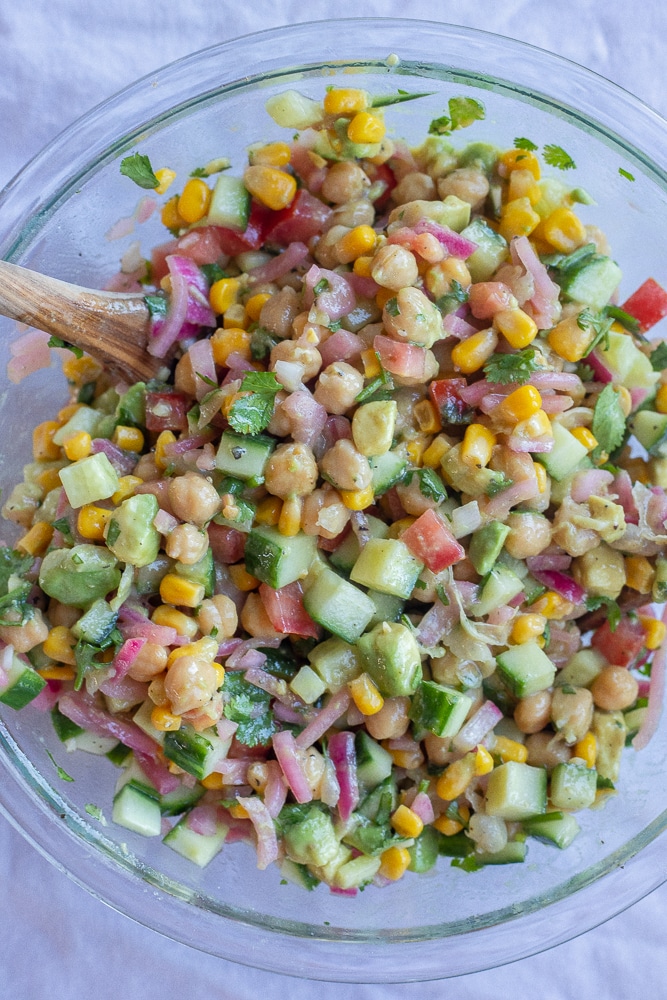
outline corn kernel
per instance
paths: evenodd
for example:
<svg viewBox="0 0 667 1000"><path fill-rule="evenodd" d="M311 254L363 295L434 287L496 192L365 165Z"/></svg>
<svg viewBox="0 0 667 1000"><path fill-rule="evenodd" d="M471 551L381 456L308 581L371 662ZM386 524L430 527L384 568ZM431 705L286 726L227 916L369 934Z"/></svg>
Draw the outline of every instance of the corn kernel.
<svg viewBox="0 0 667 1000"><path fill-rule="evenodd" d="M406 838L415 838L420 835L424 827L421 817L411 809L404 805L399 805L390 818L391 825L397 833Z"/></svg>
<svg viewBox="0 0 667 1000"><path fill-rule="evenodd" d="M53 536L54 529L51 524L43 521L38 521L28 531L16 544L17 549L35 557L43 555L50 543Z"/></svg>
<svg viewBox="0 0 667 1000"><path fill-rule="evenodd" d="M498 405L494 411L494 417L496 413L515 423L529 419L541 409L542 403L542 398L538 390L530 385L523 385L508 394Z"/></svg>
<svg viewBox="0 0 667 1000"><path fill-rule="evenodd" d="M81 506L77 516L77 529L80 535L88 540L103 541L106 527L113 514L112 510L92 504Z"/></svg>
<svg viewBox="0 0 667 1000"><path fill-rule="evenodd" d="M546 436L553 436L553 429L549 418L543 409L538 409L531 417L516 424L514 429L514 433L522 437L536 438Z"/></svg>
<svg viewBox="0 0 667 1000"><path fill-rule="evenodd" d="M75 680L76 672L72 666L65 666L51 665L40 669L36 671L44 680L65 681Z"/></svg>
<svg viewBox="0 0 667 1000"><path fill-rule="evenodd" d="M158 180L158 184L154 190L160 195L165 194L173 182L176 178L176 172L169 168L160 168L155 171L155 175Z"/></svg>
<svg viewBox="0 0 667 1000"><path fill-rule="evenodd" d="M534 320L520 308L501 310L495 314L493 321L496 328L501 332L512 347L519 350L529 346L537 335L538 329Z"/></svg>
<svg viewBox="0 0 667 1000"><path fill-rule="evenodd" d="M247 811L241 803L237 802L236 803L228 806L228 810L231 816L236 819L248 819L249 815Z"/></svg>
<svg viewBox="0 0 667 1000"><path fill-rule="evenodd" d="M34 428L32 437L33 457L35 461L46 461L55 460L61 457L60 446L53 443L53 436L61 425L56 421L44 421Z"/></svg>
<svg viewBox="0 0 667 1000"><path fill-rule="evenodd" d="M452 836L458 833L463 829L463 825L459 822L449 818L445 813L436 818L432 824L439 832L445 836Z"/></svg>
<svg viewBox="0 0 667 1000"><path fill-rule="evenodd" d="M503 153L499 159L499 172L501 176L508 177L511 172L517 169L530 171L536 181L540 179L540 164L538 158L533 152L521 149L512 149Z"/></svg>
<svg viewBox="0 0 667 1000"><path fill-rule="evenodd" d="M654 404L656 411L663 414L667 413L667 383L663 383L657 391Z"/></svg>
<svg viewBox="0 0 667 1000"><path fill-rule="evenodd" d="M598 442L594 435L592 433L587 427L580 426L571 429L570 433L589 451L593 450L597 446Z"/></svg>
<svg viewBox="0 0 667 1000"><path fill-rule="evenodd" d="M137 476L132 475L128 475L119 478L119 484L118 488L111 498L113 505L119 505L124 500L131 496L136 492L136 488L142 484L144 480Z"/></svg>
<svg viewBox="0 0 667 1000"><path fill-rule="evenodd" d="M80 409L82 404L77 403L73 403L67 405L59 410L57 416L62 426Z"/></svg>
<svg viewBox="0 0 667 1000"><path fill-rule="evenodd" d="M579 218L570 208L558 207L551 212L541 225L540 234L556 250L561 253L569 254L586 242L587 236L585 227Z"/></svg>
<svg viewBox="0 0 667 1000"><path fill-rule="evenodd" d="M199 606L204 598L205 592L204 586L173 573L168 573L161 579L159 590L161 599L167 604L194 608Z"/></svg>
<svg viewBox="0 0 667 1000"><path fill-rule="evenodd" d="M210 636L204 636L198 640L177 647L171 650L168 657L166 666L167 670L178 659L186 655L198 656L212 661L217 655L219 647L218 642Z"/></svg>
<svg viewBox="0 0 667 1000"><path fill-rule="evenodd" d="M282 503L278 497L268 496L258 503L254 519L256 523L266 525L276 525L279 520L282 507Z"/></svg>
<svg viewBox="0 0 667 1000"><path fill-rule="evenodd" d="M350 88L333 88L326 93L323 102L323 106L327 115L349 116L364 110L368 107L368 94L365 90Z"/></svg>
<svg viewBox="0 0 667 1000"><path fill-rule="evenodd" d="M466 374L471 374L481 369L494 352L498 343L498 335L492 327L477 332L455 346L451 353L452 361L458 370Z"/></svg>
<svg viewBox="0 0 667 1000"><path fill-rule="evenodd" d="M436 299L451 291L454 279L466 290L471 283L471 276L468 268L464 261L454 256L450 256L428 267L424 273L424 281L427 289Z"/></svg>
<svg viewBox="0 0 667 1000"><path fill-rule="evenodd" d="M546 468L541 463L534 461L533 466L538 486L539 492L544 493L548 484L548 478Z"/></svg>
<svg viewBox="0 0 667 1000"><path fill-rule="evenodd" d="M396 293L393 289L385 288L381 288L376 294L375 299L376 304L379 309L384 309L386 303L396 295Z"/></svg>
<svg viewBox="0 0 667 1000"><path fill-rule="evenodd" d="M411 464L416 467L422 466L422 457L430 442L430 438L426 435L421 434L417 434L406 443L406 453Z"/></svg>
<svg viewBox="0 0 667 1000"><path fill-rule="evenodd" d="M73 355L65 360L62 365L63 375L71 382L78 385L82 385L96 380L101 374L103 370L103 366L87 354L83 354L80 358Z"/></svg>
<svg viewBox="0 0 667 1000"><path fill-rule="evenodd" d="M228 566L228 568L231 579L237 589L243 592L248 592L254 590L259 587L260 581L255 577L247 572L244 562Z"/></svg>
<svg viewBox="0 0 667 1000"><path fill-rule="evenodd" d="M278 530L283 536L292 537L299 533L301 522L303 501L300 497L294 496L288 498L283 502L278 523Z"/></svg>
<svg viewBox="0 0 667 1000"><path fill-rule="evenodd" d="M335 246L336 254L340 263L345 264L373 251L377 237L374 229L370 226L365 224L356 226L339 239Z"/></svg>
<svg viewBox="0 0 667 1000"><path fill-rule="evenodd" d="M431 468L438 468L442 460L452 446L444 435L437 435L427 449L423 452L422 459L423 466Z"/></svg>
<svg viewBox="0 0 667 1000"><path fill-rule="evenodd" d="M168 605L163 604L156 608L151 616L151 621L158 625L174 628L178 635L192 639L199 631L197 623L192 617L177 609Z"/></svg>
<svg viewBox="0 0 667 1000"><path fill-rule="evenodd" d="M519 615L515 620L510 635L510 640L515 644L523 644L532 640L543 634L546 627L547 621L546 616L536 613L528 613Z"/></svg>
<svg viewBox="0 0 667 1000"><path fill-rule="evenodd" d="M386 127L383 120L379 115L371 113L367 111L360 111L354 115L347 128L347 136L350 141L357 144L372 144L381 142L385 135L386 131Z"/></svg>
<svg viewBox="0 0 667 1000"><path fill-rule="evenodd" d="M498 228L499 233L509 242L516 237L530 235L540 222L540 217L534 210L529 199L525 197L516 199L505 204L501 210L501 216Z"/></svg>
<svg viewBox="0 0 667 1000"><path fill-rule="evenodd" d="M70 629L63 625L51 628L43 644L43 650L46 656L55 661L69 665L75 666L76 662L74 650L77 641L74 635Z"/></svg>
<svg viewBox="0 0 667 1000"><path fill-rule="evenodd" d="M650 616L639 615L639 619L645 631L645 645L648 650L652 651L661 647L665 639L667 632L667 626L660 620Z"/></svg>
<svg viewBox="0 0 667 1000"><path fill-rule="evenodd" d="M406 848L395 846L388 849L381 854L381 864L379 870L379 874L392 881L397 881L402 877L408 869L411 860L409 852Z"/></svg>
<svg viewBox="0 0 667 1000"><path fill-rule="evenodd" d="M475 753L475 773L478 777L489 773L493 770L494 764L493 757L486 748L482 746L478 746Z"/></svg>
<svg viewBox="0 0 667 1000"><path fill-rule="evenodd" d="M92 440L91 435L87 432L82 430L75 433L64 442L63 447L66 456L70 461L74 462L87 457L91 454Z"/></svg>
<svg viewBox="0 0 667 1000"><path fill-rule="evenodd" d="M487 466L497 439L495 434L487 427L479 423L474 423L467 426L461 446L460 455L462 461L467 465L474 468L483 468Z"/></svg>
<svg viewBox="0 0 667 1000"><path fill-rule="evenodd" d="M548 332L547 339L550 346L564 360L575 363L581 360L588 352L594 336L594 331L585 323L583 329L579 324L576 316L572 316L560 322Z"/></svg>
<svg viewBox="0 0 667 1000"><path fill-rule="evenodd" d="M36 476L37 483L44 493L48 493L52 490L58 488L62 485L59 474L59 469L55 468L50 468L43 471Z"/></svg>
<svg viewBox="0 0 667 1000"><path fill-rule="evenodd" d="M245 302L245 309L248 316L251 321L256 322L258 321L263 306L271 298L271 294L267 292L262 292L252 296Z"/></svg>
<svg viewBox="0 0 667 1000"><path fill-rule="evenodd" d="M117 425L114 431L112 441L123 450L137 453L141 452L144 446L144 435L140 428L121 425Z"/></svg>
<svg viewBox="0 0 667 1000"><path fill-rule="evenodd" d="M240 283L237 278L222 278L212 284L209 293L209 301L212 309L217 315L225 313L231 306L237 303L240 287Z"/></svg>
<svg viewBox="0 0 667 1000"><path fill-rule="evenodd" d="M215 790L217 791L222 789L224 785L224 778L222 774L218 772L213 772L206 777L200 780L200 783L208 790Z"/></svg>
<svg viewBox="0 0 667 1000"><path fill-rule="evenodd" d="M340 494L342 502L349 510L360 511L364 510L373 504L375 498L372 484L364 489L347 491L341 489Z"/></svg>
<svg viewBox="0 0 667 1000"><path fill-rule="evenodd" d="M497 736L492 748L494 755L499 757L503 763L510 761L521 763L525 763L528 756L528 752L526 746L519 742L503 736Z"/></svg>
<svg viewBox="0 0 667 1000"><path fill-rule="evenodd" d="M374 257L363 255L357 257L354 259L353 268L353 273L363 277L370 277L371 275L372 264Z"/></svg>
<svg viewBox="0 0 667 1000"><path fill-rule="evenodd" d="M286 142L276 141L257 148L252 149L250 155L250 163L255 164L266 165L276 167L283 167L289 165L291 158L291 151L290 147Z"/></svg>
<svg viewBox="0 0 667 1000"><path fill-rule="evenodd" d="M421 432L427 434L434 434L441 430L442 426L438 412L432 402L428 399L424 399L415 404L413 408L413 414Z"/></svg>
<svg viewBox="0 0 667 1000"><path fill-rule="evenodd" d="M476 754L472 752L449 765L438 779L436 786L436 791L439 797L446 801L456 800L467 788L475 774L475 762Z"/></svg>
<svg viewBox="0 0 667 1000"><path fill-rule="evenodd" d="M245 359L250 361L252 356L250 348L251 334L247 331L237 327L216 330L210 338L215 364L226 367L229 355L233 353L239 354Z"/></svg>
<svg viewBox="0 0 667 1000"><path fill-rule="evenodd" d="M253 197L272 210L280 210L289 206L293 200L297 190L296 179L290 174L273 166L259 165L246 167L243 179L246 187Z"/></svg>
<svg viewBox="0 0 667 1000"><path fill-rule="evenodd" d="M347 683L354 702L358 710L365 716L370 716L375 714L380 711L384 704L384 699L377 687L370 677L367 673L363 673Z"/></svg>
<svg viewBox="0 0 667 1000"><path fill-rule="evenodd" d="M178 214L188 224L193 224L200 221L207 215L212 195L212 191L206 182L200 178L189 178L178 200L177 207Z"/></svg>
<svg viewBox="0 0 667 1000"><path fill-rule="evenodd" d="M595 767L597 755L597 742L595 734L589 731L582 739L576 742L573 748L573 756L584 760L589 768Z"/></svg>
<svg viewBox="0 0 667 1000"><path fill-rule="evenodd" d="M516 168L512 170L509 176L507 201L511 201L526 196L534 207L540 201L542 194L540 187L530 169L523 169L517 164Z"/></svg>
<svg viewBox="0 0 667 1000"><path fill-rule="evenodd" d="M182 724L182 717L173 713L163 706L155 706L151 712L151 723L155 729L164 732L176 731L180 729Z"/></svg>
<svg viewBox="0 0 667 1000"><path fill-rule="evenodd" d="M555 591L546 591L543 595L536 600L531 606L531 612L542 615L550 620L561 620L571 613L573 609L573 604Z"/></svg>
<svg viewBox="0 0 667 1000"><path fill-rule="evenodd" d="M238 329L245 331L249 324L249 320L244 306L240 301L229 307L223 318L223 330Z"/></svg>
<svg viewBox="0 0 667 1000"><path fill-rule="evenodd" d="M361 352L361 358L364 369L364 374L365 378L373 378L380 374L381 370L380 362L376 352L372 348Z"/></svg>
<svg viewBox="0 0 667 1000"><path fill-rule="evenodd" d="M184 228L188 224L180 215L178 211L179 196L175 195L164 204L161 211L161 222L167 229L177 231Z"/></svg>

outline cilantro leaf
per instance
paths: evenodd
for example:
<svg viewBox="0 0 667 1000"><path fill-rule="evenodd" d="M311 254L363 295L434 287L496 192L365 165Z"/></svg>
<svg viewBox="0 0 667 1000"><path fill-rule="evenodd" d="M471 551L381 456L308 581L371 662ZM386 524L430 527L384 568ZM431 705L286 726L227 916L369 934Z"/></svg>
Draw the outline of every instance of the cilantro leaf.
<svg viewBox="0 0 667 1000"><path fill-rule="evenodd" d="M162 317L166 316L168 308L168 299L163 295L144 295L144 301L152 318L157 317Z"/></svg>
<svg viewBox="0 0 667 1000"><path fill-rule="evenodd" d="M228 277L227 272L219 265L215 263L211 264L207 264L199 265L199 268L203 273L210 287L213 284L217 281Z"/></svg>
<svg viewBox="0 0 667 1000"><path fill-rule="evenodd" d="M247 395L241 395L234 401L228 415L228 422L233 429L242 434L257 434L266 428L271 420L275 402L275 397L282 387L273 372L248 372L244 377L239 391Z"/></svg>
<svg viewBox="0 0 667 1000"><path fill-rule="evenodd" d="M364 403L374 395L376 399L380 398L377 394L383 389L390 393L394 388L394 384L390 374L383 367L380 360L379 354L375 352L377 361L380 368L380 373L371 379L369 383L361 390L355 399L355 403Z"/></svg>
<svg viewBox="0 0 667 1000"><path fill-rule="evenodd" d="M634 175L630 172L619 166L618 170L618 174L630 181L635 181Z"/></svg>
<svg viewBox="0 0 667 1000"><path fill-rule="evenodd" d="M622 442L625 434L626 420L621 404L619 394L614 390L613 385L609 384L601 392L596 402L593 415L592 432L601 450L609 454L615 450Z"/></svg>
<svg viewBox="0 0 667 1000"><path fill-rule="evenodd" d="M250 346L251 357L255 360L262 360L268 356L275 345L280 339L262 327L258 327L251 333Z"/></svg>
<svg viewBox="0 0 667 1000"><path fill-rule="evenodd" d="M135 182L140 187L146 189L154 189L159 186L159 181L154 172L148 156L142 154L136 153L122 159L120 166L120 171L122 175L126 176Z"/></svg>
<svg viewBox="0 0 667 1000"><path fill-rule="evenodd" d="M507 489L513 485L513 480L505 476L504 472L497 475L497 477L490 481L485 491L487 496L491 498Z"/></svg>
<svg viewBox="0 0 667 1000"><path fill-rule="evenodd" d="M87 803L84 808L86 813L104 825L106 825L106 821L102 811L100 807L92 803Z"/></svg>
<svg viewBox="0 0 667 1000"><path fill-rule="evenodd" d="M500 354L493 354L484 367L484 372L488 380L499 384L524 383L528 381L533 373L538 370L541 366L535 362L536 352L534 348L527 348L516 353Z"/></svg>
<svg viewBox="0 0 667 1000"><path fill-rule="evenodd" d="M313 288L313 294L317 296L329 290L331 286L329 280L323 277L317 283Z"/></svg>
<svg viewBox="0 0 667 1000"><path fill-rule="evenodd" d="M661 342L650 355L650 361L654 371L661 371L667 368L667 342Z"/></svg>
<svg viewBox="0 0 667 1000"><path fill-rule="evenodd" d="M205 168L201 167L196 167L190 172L189 176L192 178L202 178L207 176Z"/></svg>
<svg viewBox="0 0 667 1000"><path fill-rule="evenodd" d="M620 622L622 615L621 609L616 600L606 596L596 595L591 595L586 598L585 604L588 611L594 611L604 607L607 611L607 618L611 631L614 632Z"/></svg>
<svg viewBox="0 0 667 1000"><path fill-rule="evenodd" d="M590 366L579 362L576 367L576 373L583 383L595 381L595 372Z"/></svg>
<svg viewBox="0 0 667 1000"><path fill-rule="evenodd" d="M609 303L603 310L605 315L620 323L626 329L634 335L640 335L640 325L638 320L633 316L618 306Z"/></svg>
<svg viewBox="0 0 667 1000"><path fill-rule="evenodd" d="M83 357L83 351L82 349L71 344L52 334L47 344L48 348L60 348L70 350L77 359Z"/></svg>
<svg viewBox="0 0 667 1000"><path fill-rule="evenodd" d="M414 100L424 97L433 96L434 92L414 93L398 90L397 95L381 95L372 97L370 104L372 108L383 107Z"/></svg>
<svg viewBox="0 0 667 1000"><path fill-rule="evenodd" d="M538 146L528 138L518 137L520 138L515 138L513 142L514 148L523 150L528 151L534 151L538 149Z"/></svg>
<svg viewBox="0 0 667 1000"><path fill-rule="evenodd" d="M451 119L447 116L443 115L431 121L428 130L428 134L435 135L446 135L451 133Z"/></svg>
<svg viewBox="0 0 667 1000"><path fill-rule="evenodd" d="M385 308L388 314L394 317L398 316L400 313L400 308L397 301L397 299L395 296L386 301Z"/></svg>
<svg viewBox="0 0 667 1000"><path fill-rule="evenodd" d="M32 585L27 582L13 589L0 599L0 626L22 626L34 616L34 609L27 602Z"/></svg>
<svg viewBox="0 0 667 1000"><path fill-rule="evenodd" d="M77 672L75 683L75 690L80 690L86 676L95 670L105 668L108 664L98 661L97 656L111 647L117 651L123 641L120 631L114 628L105 640L97 644L90 643L80 639L76 643L74 650Z"/></svg>
<svg viewBox="0 0 667 1000"><path fill-rule="evenodd" d="M435 301L436 306L443 316L456 311L460 306L468 301L469 297L468 293L459 281L452 279L450 290Z"/></svg>
<svg viewBox="0 0 667 1000"><path fill-rule="evenodd" d="M586 307L577 317L577 324L579 328L586 332L591 332L593 336L584 356L586 357L602 342L603 350L607 350L609 345L609 332L614 321L613 318L602 313L596 313Z"/></svg>
<svg viewBox="0 0 667 1000"><path fill-rule="evenodd" d="M209 377L199 372L195 372L196 377L202 381L208 386L218 389L219 387L217 382Z"/></svg>
<svg viewBox="0 0 667 1000"><path fill-rule="evenodd" d="M225 702L224 713L226 718L239 724L235 734L238 741L249 747L267 744L276 729L274 717L270 707L271 695L250 683L239 673L227 673L222 688L223 698Z"/></svg>
<svg viewBox="0 0 667 1000"><path fill-rule="evenodd" d="M419 482L419 490L424 497L432 500L439 504L447 499L447 492L443 482L435 471L427 466L410 472L406 480L409 484L416 475Z"/></svg>
<svg viewBox="0 0 667 1000"><path fill-rule="evenodd" d="M473 98L461 96L450 98L448 102L449 115L444 115L435 119L430 123L428 133L436 135L448 135L453 131L468 127L478 120L483 120L486 114L484 105Z"/></svg>
<svg viewBox="0 0 667 1000"><path fill-rule="evenodd" d="M11 576L22 576L29 570L34 561L34 557L6 547L0 547L0 594L7 594L9 580Z"/></svg>
<svg viewBox="0 0 667 1000"><path fill-rule="evenodd" d="M69 782L74 782L75 779L68 774L63 768L58 765L54 758L52 753L48 750L46 750L47 755L50 759L54 766L58 774L59 778L64 781Z"/></svg>
<svg viewBox="0 0 667 1000"><path fill-rule="evenodd" d="M544 146L543 153L545 163L561 170L575 169L576 165L574 161L568 153L558 145L549 144Z"/></svg>

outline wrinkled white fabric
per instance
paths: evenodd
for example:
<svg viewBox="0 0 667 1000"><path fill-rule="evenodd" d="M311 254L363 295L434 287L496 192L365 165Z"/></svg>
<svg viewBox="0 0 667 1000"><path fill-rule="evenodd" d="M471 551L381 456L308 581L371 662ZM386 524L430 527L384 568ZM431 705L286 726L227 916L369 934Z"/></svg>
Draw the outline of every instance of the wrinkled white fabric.
<svg viewBox="0 0 667 1000"><path fill-rule="evenodd" d="M625 0L563 0L549 5L541 0L478 0L474 3L428 0L366 0L362 7L353 0L312 0L307 4L293 0L231 4L223 0L150 3L122 0L107 4L78 0L2 0L0 7L0 187L55 134L94 105L157 67L205 46L263 28L332 16L405 16L447 21L508 35L564 55L612 79L667 116L664 64L667 53L667 7L663 0L648 0L634 7ZM162 938L99 903L44 860L0 816L0 997L30 1000L63 996L73 1000L152 1000L191 996L230 1000L282 997L288 1000L381 1000L433 1000L445 997L469 1000L504 997L514 1000L570 1000L574 997L608 1000L641 996L667 997L667 953L663 942L667 917L667 885L605 925L547 953L502 968L441 983L389 987L313 984L253 971L206 956Z"/></svg>

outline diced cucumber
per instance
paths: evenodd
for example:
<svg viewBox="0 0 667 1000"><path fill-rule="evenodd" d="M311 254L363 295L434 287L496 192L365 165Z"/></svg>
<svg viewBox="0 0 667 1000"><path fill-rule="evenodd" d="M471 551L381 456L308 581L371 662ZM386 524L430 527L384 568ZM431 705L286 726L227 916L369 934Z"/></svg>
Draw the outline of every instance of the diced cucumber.
<svg viewBox="0 0 667 1000"><path fill-rule="evenodd" d="M430 731L440 738L453 737L458 733L472 705L472 699L461 692L433 681L422 681L413 698L410 710L410 718L415 724L417 732Z"/></svg>
<svg viewBox="0 0 667 1000"><path fill-rule="evenodd" d="M163 837L163 843L188 860L202 868L206 867L221 850L229 831L229 826L218 820L215 833L207 835L197 833L187 826L187 814Z"/></svg>
<svg viewBox="0 0 667 1000"><path fill-rule="evenodd" d="M357 644L363 666L383 695L391 697L409 696L415 693L422 678L421 659L417 643L411 630L401 623L392 623L384 622L378 624L369 632L361 636Z"/></svg>
<svg viewBox="0 0 667 1000"><path fill-rule="evenodd" d="M68 752L83 751L98 756L105 756L115 748L117 744L117 740L112 737L103 736L84 729L82 732L71 737L65 741L65 745Z"/></svg>
<svg viewBox="0 0 667 1000"><path fill-rule="evenodd" d="M117 588L121 578L116 559L108 549L100 545L83 543L68 549L53 549L44 556L39 573L39 585L45 593L64 604L71 605L78 608L87 608L99 598L104 598L108 592Z"/></svg>
<svg viewBox="0 0 667 1000"><path fill-rule="evenodd" d="M552 451L544 453L535 453L534 458L542 464L553 479L560 481L569 475L587 455L587 448L571 432L557 422L552 422L552 429L554 444Z"/></svg>
<svg viewBox="0 0 667 1000"><path fill-rule="evenodd" d="M356 647L337 637L333 637L314 647L308 654L308 658L313 668L331 693L335 693L347 683L359 675L362 671L360 656Z"/></svg>
<svg viewBox="0 0 667 1000"><path fill-rule="evenodd" d="M378 591L407 599L411 594L417 580L424 567L422 562L416 559L405 544L399 539L369 539L361 551L350 573L350 579L354 582Z"/></svg>
<svg viewBox="0 0 667 1000"><path fill-rule="evenodd" d="M607 336L608 343L596 348L603 362L612 371L614 383L624 385L627 389L638 388L646 389L654 386L661 374L653 370L650 360L639 348L634 342L632 337L625 333L621 333L611 330Z"/></svg>
<svg viewBox="0 0 667 1000"><path fill-rule="evenodd" d="M580 827L572 814L555 811L524 820L522 825L525 833L545 842L552 843L560 849L565 849L570 845L580 831Z"/></svg>
<svg viewBox="0 0 667 1000"><path fill-rule="evenodd" d="M404 600L394 595L384 594L374 590L369 590L367 595L374 605L375 610L369 624L374 625L383 621L394 622L399 619L404 607Z"/></svg>
<svg viewBox="0 0 667 1000"><path fill-rule="evenodd" d="M282 92L269 98L265 104L266 111L279 126L290 129L302 130L316 124L323 119L323 106L314 100L303 95L297 91L291 89Z"/></svg>
<svg viewBox="0 0 667 1000"><path fill-rule="evenodd" d="M397 451L388 451L383 454L372 457L368 460L372 471L372 485L375 496L379 496L401 481L407 468L407 458Z"/></svg>
<svg viewBox="0 0 667 1000"><path fill-rule="evenodd" d="M667 457L667 414L658 413L651 410L641 410L632 416L629 423L630 429L640 443L651 456Z"/></svg>
<svg viewBox="0 0 667 1000"><path fill-rule="evenodd" d="M258 525L248 535L245 551L245 563L248 572L276 590L306 576L317 553L316 538L301 532L293 536L282 535L275 526Z"/></svg>
<svg viewBox="0 0 667 1000"><path fill-rule="evenodd" d="M584 761L574 759L567 762L558 763L552 771L550 785L550 798L554 808L574 811L590 807L595 800L597 785L597 771L593 768L589 768Z"/></svg>
<svg viewBox="0 0 667 1000"><path fill-rule="evenodd" d="M222 173L217 180L211 198L207 219L208 224L245 231L249 217L251 198L241 178Z"/></svg>
<svg viewBox="0 0 667 1000"><path fill-rule="evenodd" d="M553 663L536 642L531 641L520 645L513 646L498 656L496 661L498 674L516 697L523 698L536 693L550 687L554 681L556 669Z"/></svg>
<svg viewBox="0 0 667 1000"><path fill-rule="evenodd" d="M201 781L211 773L215 764L221 759L225 757L231 742L231 737L223 741L212 728L199 733L190 726L183 726L178 730L165 733L163 747L165 756L188 773L193 775Z"/></svg>
<svg viewBox="0 0 667 1000"><path fill-rule="evenodd" d="M117 780L115 790L116 797L121 789L127 785L131 785L143 794L158 801L160 796L155 786L146 775L134 757L132 757L126 767L123 768Z"/></svg>
<svg viewBox="0 0 667 1000"><path fill-rule="evenodd" d="M72 631L75 637L89 643L100 645L106 641L115 627L118 615L111 608L108 602L103 599L98 599L91 606L72 626Z"/></svg>
<svg viewBox="0 0 667 1000"><path fill-rule="evenodd" d="M215 569L212 550L209 548L203 557L195 563L190 565L177 561L173 565L172 570L175 574L204 587L204 591L205 597L209 598L213 596L215 584Z"/></svg>
<svg viewBox="0 0 667 1000"><path fill-rule="evenodd" d="M53 436L53 440L54 444L61 446L71 437L75 434L82 431L89 433L92 437L96 436L97 427L103 415L96 409L84 405L78 408L65 424L58 428Z"/></svg>
<svg viewBox="0 0 667 1000"><path fill-rule="evenodd" d="M361 548L355 533L351 531L331 554L330 561L334 566L347 573L351 570L359 555ZM373 538L386 538L389 532L389 526L382 520L371 515L367 515L367 520L369 535Z"/></svg>
<svg viewBox="0 0 667 1000"><path fill-rule="evenodd" d="M339 576L330 568L323 568L310 584L307 579L303 601L305 609L312 618L333 634L351 643L355 642L362 634L375 613L375 606L364 592Z"/></svg>
<svg viewBox="0 0 667 1000"><path fill-rule="evenodd" d="M108 524L106 541L108 547L120 561L136 567L142 567L153 563L159 555L161 537L153 522L159 510L158 500L152 493L134 495L125 499L115 511Z"/></svg>
<svg viewBox="0 0 667 1000"><path fill-rule="evenodd" d="M75 509L101 500L110 498L119 488L119 477L105 453L101 452L79 460L61 469L59 475L69 503Z"/></svg>
<svg viewBox="0 0 667 1000"><path fill-rule="evenodd" d="M577 651L557 674L554 682L555 686L570 685L574 687L588 687L607 663L606 659L599 651L590 648Z"/></svg>
<svg viewBox="0 0 667 1000"><path fill-rule="evenodd" d="M645 718L648 710L646 706L641 706L624 712L625 723L626 727L626 746L637 733L644 723Z"/></svg>
<svg viewBox="0 0 667 1000"><path fill-rule="evenodd" d="M170 792L161 795L159 799L160 809L163 816L176 816L193 807L205 793L204 787L199 784L190 787L184 784L182 784Z"/></svg>
<svg viewBox="0 0 667 1000"><path fill-rule="evenodd" d="M483 617L495 609L506 605L523 590L524 583L517 575L504 564L497 563L489 572L481 589L478 599L474 604L471 610L476 617Z"/></svg>
<svg viewBox="0 0 667 1000"><path fill-rule="evenodd" d="M620 282L622 275L621 271L617 264L607 256L596 254L586 258L579 267L568 269L560 279L561 288L566 298L597 310L602 309L609 301Z"/></svg>
<svg viewBox="0 0 667 1000"><path fill-rule="evenodd" d="M259 434L254 436L238 434L230 430L226 430L222 434L216 458L216 467L225 473L259 486L263 482L265 465L276 444L276 440L269 436Z"/></svg>
<svg viewBox="0 0 667 1000"><path fill-rule="evenodd" d="M441 837L439 844L439 854L443 856L457 858L466 857L474 853L475 847L474 843L463 831L455 834Z"/></svg>
<svg viewBox="0 0 667 1000"><path fill-rule="evenodd" d="M497 766L489 775L486 794L486 803L487 813L511 821L520 820L546 812L547 773L545 769L513 761Z"/></svg>
<svg viewBox="0 0 667 1000"><path fill-rule="evenodd" d="M363 798L356 811L359 815L380 825L388 823L391 815L395 810L398 804L398 792L395 777L391 774L384 779Z"/></svg>
<svg viewBox="0 0 667 1000"><path fill-rule="evenodd" d="M51 718L54 729L59 739L64 742L84 732L83 728L72 721L66 716L61 713L56 704L51 711Z"/></svg>
<svg viewBox="0 0 667 1000"><path fill-rule="evenodd" d="M14 652L9 667L4 669L4 676L0 684L0 702L1 702L16 710L20 710L37 696L46 685L46 681L34 670L26 658L21 654Z"/></svg>
<svg viewBox="0 0 667 1000"><path fill-rule="evenodd" d="M112 816L113 822L146 837L160 836L161 831L161 813L157 799L147 795L133 784L129 783L122 787L120 791L114 798Z"/></svg>
<svg viewBox="0 0 667 1000"><path fill-rule="evenodd" d="M506 240L498 233L493 230L483 219L478 217L462 230L461 235L477 245L477 249L466 261L473 282L487 281L495 272L499 266L508 257L508 245Z"/></svg>
<svg viewBox="0 0 667 1000"><path fill-rule="evenodd" d="M521 863L525 861L527 850L527 846L525 841L510 841L500 850L494 853L484 852L477 852L473 855L475 859L481 866Z"/></svg>
<svg viewBox="0 0 667 1000"><path fill-rule="evenodd" d="M380 857L370 857L361 855L343 864L337 869L334 879L334 886L343 889L347 889L364 885L371 881L378 871L382 862Z"/></svg>
<svg viewBox="0 0 667 1000"><path fill-rule="evenodd" d="M390 754L364 730L360 728L355 735L355 745L358 780L363 789L367 791L374 788L391 775L393 768L393 760Z"/></svg>
<svg viewBox="0 0 667 1000"><path fill-rule="evenodd" d="M319 675L309 666L304 664L299 670L289 683L290 689L306 704L312 704L316 701L324 694L327 689L326 685Z"/></svg>
<svg viewBox="0 0 667 1000"><path fill-rule="evenodd" d="M166 732L156 729L151 720L151 716L154 705L149 697L133 715L133 721L137 726L157 743L163 746Z"/></svg>

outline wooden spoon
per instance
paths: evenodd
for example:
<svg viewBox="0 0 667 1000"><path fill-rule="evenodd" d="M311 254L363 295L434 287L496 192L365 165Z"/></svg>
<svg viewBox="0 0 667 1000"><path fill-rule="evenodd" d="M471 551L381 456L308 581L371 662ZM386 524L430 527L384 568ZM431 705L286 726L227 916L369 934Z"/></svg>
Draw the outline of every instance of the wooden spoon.
<svg viewBox="0 0 667 1000"><path fill-rule="evenodd" d="M165 360L151 356L146 349L149 330L149 312L142 294L95 291L53 278L0 260L0 314L56 336L66 342L84 350L110 370L133 382L154 379L165 366Z"/></svg>

